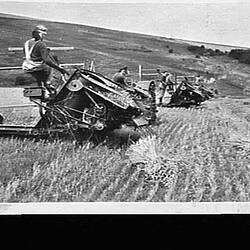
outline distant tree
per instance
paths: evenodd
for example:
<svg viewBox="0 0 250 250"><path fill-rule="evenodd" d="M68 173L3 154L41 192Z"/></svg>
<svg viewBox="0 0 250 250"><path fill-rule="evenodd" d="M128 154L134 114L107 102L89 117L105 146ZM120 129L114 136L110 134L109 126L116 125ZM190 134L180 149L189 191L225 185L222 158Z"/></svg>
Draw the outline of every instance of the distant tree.
<svg viewBox="0 0 250 250"><path fill-rule="evenodd" d="M233 49L229 52L228 56L232 58L240 60L240 59L243 55L245 53L244 50L240 49Z"/></svg>
<svg viewBox="0 0 250 250"><path fill-rule="evenodd" d="M248 49L249 50L237 49L232 49L228 54L228 56L239 61L241 63L250 64L250 50Z"/></svg>
<svg viewBox="0 0 250 250"><path fill-rule="evenodd" d="M250 64L250 51L246 51L246 52L242 54L241 58L239 60L241 63Z"/></svg>
<svg viewBox="0 0 250 250"><path fill-rule="evenodd" d="M204 45L198 46L191 45L186 48L193 53L197 54L195 55L206 56L214 56L223 55L224 53L218 49L213 50L213 49L210 48L206 49Z"/></svg>
<svg viewBox="0 0 250 250"><path fill-rule="evenodd" d="M204 54L206 50L204 46L202 45L203 46L198 46L190 45L192 46L188 46L187 49L192 52L199 55L203 55Z"/></svg>
<svg viewBox="0 0 250 250"><path fill-rule="evenodd" d="M215 49L215 50L216 55L220 56L218 55L223 55L224 54L221 50L217 49Z"/></svg>
<svg viewBox="0 0 250 250"><path fill-rule="evenodd" d="M210 57L211 56L215 56L216 55L215 51L211 49L207 49L207 51Z"/></svg>

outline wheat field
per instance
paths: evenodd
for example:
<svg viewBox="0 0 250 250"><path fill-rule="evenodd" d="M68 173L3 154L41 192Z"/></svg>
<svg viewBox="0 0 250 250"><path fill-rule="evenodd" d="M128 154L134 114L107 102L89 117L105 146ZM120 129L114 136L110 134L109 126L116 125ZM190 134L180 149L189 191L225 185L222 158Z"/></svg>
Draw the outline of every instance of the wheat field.
<svg viewBox="0 0 250 250"><path fill-rule="evenodd" d="M208 70L213 77L217 78L218 92L229 97L221 97L206 101L200 108L159 108L156 124L151 127L155 135L141 138L138 142L120 147L112 147L105 143L95 146L87 141L80 145L72 141L60 140L50 141L10 138L0 138L0 202L94 202L105 201L147 202L232 201L250 201L250 155L250 98L234 99L229 96L243 95L242 90L236 86L249 86L249 66L239 63L225 55L220 57L197 57L187 49L188 43L174 39L112 30L75 24L42 21L49 29L47 46L72 46L77 49L70 51L57 51L57 55L61 63L77 63L92 59L96 60L96 72L104 72L110 79L118 69L127 64L131 73L138 72L138 64L146 68L166 70L180 75L207 74ZM22 54L6 53L8 46L19 47L30 37L30 32L33 28L36 20L2 16L0 20L1 24L1 66L20 66L24 58ZM18 97L8 88L15 85L15 79L21 72L15 71L3 71L0 75L0 85L9 89L1 88L1 105L13 105L22 100L27 101L24 97L21 88ZM11 113L6 109L4 115L10 123L30 123L30 119L24 120L22 112ZM130 77L139 78L137 73Z"/></svg>
<svg viewBox="0 0 250 250"><path fill-rule="evenodd" d="M186 109L182 108L159 108L157 124L151 127L154 132L151 136L141 138L138 142L119 148L112 148L105 144L93 146L89 141L80 146L70 141L56 141L52 142L25 140L10 138L1 138L0 157L0 202L58 202L62 201L73 202L91 201L158 202L176 201L180 202L223 201L250 201L250 125L244 113L236 112L234 102L217 99L205 103L199 108Z"/></svg>

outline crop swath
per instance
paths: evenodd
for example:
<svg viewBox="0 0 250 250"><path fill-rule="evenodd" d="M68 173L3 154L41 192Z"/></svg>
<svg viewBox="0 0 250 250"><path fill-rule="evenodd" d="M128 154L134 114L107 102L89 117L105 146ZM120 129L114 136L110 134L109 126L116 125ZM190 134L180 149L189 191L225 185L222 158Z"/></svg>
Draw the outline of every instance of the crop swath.
<svg viewBox="0 0 250 250"><path fill-rule="evenodd" d="M158 125L153 126L154 136L143 138L126 149L115 150L102 145L92 148L89 142L79 147L66 142L45 143L11 139L7 141L6 139L1 139L0 165L4 166L1 170L1 201L8 201L246 201L250 201L249 186L249 149L246 145L250 126L248 121L233 116L228 106L219 100L215 102L208 102L203 109L192 109L180 108L170 109L160 108ZM239 148L240 139L243 139L243 134L245 141ZM12 168L12 175L6 174Z"/></svg>

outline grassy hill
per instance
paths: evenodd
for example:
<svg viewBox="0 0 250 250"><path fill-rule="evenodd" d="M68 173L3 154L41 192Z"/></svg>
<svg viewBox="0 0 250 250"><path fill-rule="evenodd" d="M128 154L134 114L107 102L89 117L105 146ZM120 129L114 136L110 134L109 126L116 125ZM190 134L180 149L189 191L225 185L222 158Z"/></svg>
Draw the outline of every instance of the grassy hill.
<svg viewBox="0 0 250 250"><path fill-rule="evenodd" d="M43 21L31 19L5 15L0 16L1 33L0 48L0 66L16 66L21 65L23 56L22 52L16 53L11 53L7 51L8 47L21 47L26 40L30 38L31 32L34 26L40 23L44 24L50 29L47 38L47 45L52 46L73 46L77 49L73 51L61 51L57 53L61 63L81 62L87 59L95 59L98 71L108 76L112 76L117 69L124 65L128 65L131 72L135 74L138 72L138 65L141 64L146 68L160 68L169 70L176 73L187 74L199 73L204 75L208 72L218 78L224 78L220 81L226 81L231 84L244 86L250 82L249 73L249 66L236 63L233 59L226 56L204 57L197 58L195 54L191 53L188 49L189 44L184 41L140 34L112 30L82 25ZM1 72L0 77L0 86L13 85L13 78L19 73L13 71L11 76ZM173 54L168 52L172 50Z"/></svg>
<svg viewBox="0 0 250 250"><path fill-rule="evenodd" d="M31 29L41 22L49 28L47 44L51 46L74 46L76 50L57 53L61 63L80 62L86 59L96 59L96 71L111 77L117 69L126 64L136 77L139 63L148 68L159 68L182 74L190 74L197 73L206 75L207 71L218 79L218 86L221 96L206 102L198 109L170 108L159 108L157 125L152 126L156 136L144 138L125 148L111 148L104 144L94 147L87 142L79 146L70 141L59 141L51 142L23 140L12 138L0 138L0 201L7 202L74 201L178 201L182 202L195 201L250 201L250 176L249 172L250 138L250 98L242 95L242 88L249 85L249 66L242 64L226 56L197 56L188 50L189 42L159 37L111 30L81 25L41 21L1 15L0 66L14 66L21 65L22 53L7 54L7 47L20 46L30 37ZM0 86L13 86L13 79L19 72L1 72L0 77Z"/></svg>

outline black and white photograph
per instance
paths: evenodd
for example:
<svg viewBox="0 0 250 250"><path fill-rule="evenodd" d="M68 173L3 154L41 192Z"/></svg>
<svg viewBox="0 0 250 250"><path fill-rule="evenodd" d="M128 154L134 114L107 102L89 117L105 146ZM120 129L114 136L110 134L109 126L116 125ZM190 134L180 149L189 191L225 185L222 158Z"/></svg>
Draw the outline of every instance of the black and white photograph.
<svg viewBox="0 0 250 250"><path fill-rule="evenodd" d="M250 14L250 0L160 0L156 1L150 0L36 0L0 0L0 214L67 213L99 214L114 213L134 214L139 213L203 213L250 213Z"/></svg>

